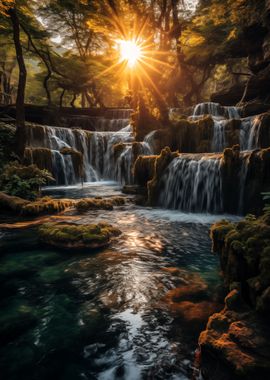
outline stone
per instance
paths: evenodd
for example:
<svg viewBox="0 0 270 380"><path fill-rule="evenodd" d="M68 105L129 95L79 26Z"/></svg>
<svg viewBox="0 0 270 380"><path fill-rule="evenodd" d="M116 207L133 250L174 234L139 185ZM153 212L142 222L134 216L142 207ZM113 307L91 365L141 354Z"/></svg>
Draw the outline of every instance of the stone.
<svg viewBox="0 0 270 380"><path fill-rule="evenodd" d="M39 235L40 241L46 244L60 249L77 250L92 250L108 246L111 242L112 238L120 235L121 231L106 223L91 224L81 225L73 223L55 222L57 223L49 223L42 225L39 229Z"/></svg>

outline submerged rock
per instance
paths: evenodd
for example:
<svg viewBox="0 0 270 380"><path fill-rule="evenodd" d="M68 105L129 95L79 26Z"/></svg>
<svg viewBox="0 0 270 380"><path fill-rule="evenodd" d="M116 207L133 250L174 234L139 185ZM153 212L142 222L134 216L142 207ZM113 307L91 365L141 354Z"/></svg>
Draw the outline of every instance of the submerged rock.
<svg viewBox="0 0 270 380"><path fill-rule="evenodd" d="M42 225L39 229L39 238L44 243L58 248L69 249L94 249L108 246L111 242L112 237L120 235L122 231L108 224L104 223L83 225L63 223L49 223Z"/></svg>

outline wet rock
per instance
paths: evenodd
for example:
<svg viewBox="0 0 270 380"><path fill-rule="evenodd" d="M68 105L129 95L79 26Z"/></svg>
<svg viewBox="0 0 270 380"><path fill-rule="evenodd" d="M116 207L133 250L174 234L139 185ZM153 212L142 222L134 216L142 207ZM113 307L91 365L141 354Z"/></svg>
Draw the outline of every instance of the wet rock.
<svg viewBox="0 0 270 380"><path fill-rule="evenodd" d="M123 197L113 197L109 198L85 198L81 199L77 202L75 204L76 209L81 213L85 212L89 210L96 210L100 209L105 210L113 210L114 205L115 206L121 206L125 204L125 198Z"/></svg>
<svg viewBox="0 0 270 380"><path fill-rule="evenodd" d="M22 207L20 211L21 215L28 216L37 216L47 214L53 214L58 213L65 210L75 205L75 201L71 199L55 199L48 197L43 197L36 200L37 201L30 202L26 204Z"/></svg>
<svg viewBox="0 0 270 380"><path fill-rule="evenodd" d="M105 223L81 225L70 223L49 223L42 225L39 229L39 239L44 243L58 248L80 250L91 250L108 246L111 242L111 238L121 234L120 230L110 225Z"/></svg>
<svg viewBox="0 0 270 380"><path fill-rule="evenodd" d="M253 101L248 102L241 107L241 116L245 118L246 117L258 115L266 112L270 110L270 104L266 104L262 102L259 100L251 100Z"/></svg>
<svg viewBox="0 0 270 380"><path fill-rule="evenodd" d="M154 170L154 174L152 179L148 181L147 185L148 191L148 199L149 205L153 205L157 204L160 188L160 184L159 180L161 179L162 174L164 171L168 166L173 159L178 156L178 152L171 152L170 148L168 147L167 147L162 150L160 155L156 157L155 161Z"/></svg>
<svg viewBox="0 0 270 380"><path fill-rule="evenodd" d="M146 187L147 186L147 182L153 178L154 177L155 165L156 160L157 156L139 156L135 162L134 167L134 179L135 183L142 187Z"/></svg>

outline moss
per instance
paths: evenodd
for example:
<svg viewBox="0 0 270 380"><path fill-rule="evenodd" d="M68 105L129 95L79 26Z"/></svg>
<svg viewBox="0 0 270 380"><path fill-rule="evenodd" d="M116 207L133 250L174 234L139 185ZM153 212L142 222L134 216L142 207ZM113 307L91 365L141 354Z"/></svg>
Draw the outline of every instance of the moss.
<svg viewBox="0 0 270 380"><path fill-rule="evenodd" d="M65 209L74 205L76 201L69 199L53 199L49 197L42 197L44 198L40 198L33 202L28 203L22 207L20 212L22 215L29 216L36 216L44 214L51 214L58 213L65 210Z"/></svg>
<svg viewBox="0 0 270 380"><path fill-rule="evenodd" d="M154 177L155 169L154 171L155 165L155 163L157 156L139 156L136 160L134 164L133 170L134 172L134 182L140 186L146 187L148 181L152 179Z"/></svg>
<svg viewBox="0 0 270 380"><path fill-rule="evenodd" d="M45 169L51 172L53 171L52 158L52 153L50 149L46 148L29 148L29 147L25 149L24 154L24 164L27 165L35 164L39 169Z"/></svg>
<svg viewBox="0 0 270 380"><path fill-rule="evenodd" d="M120 230L110 225L105 223L81 225L62 223L49 223L42 225L39 229L39 237L42 242L59 248L74 249L94 249L106 246L111 242L111 238L121 234Z"/></svg>
<svg viewBox="0 0 270 380"><path fill-rule="evenodd" d="M229 232L234 229L234 225L226 220L222 220L222 221L216 223L211 226L210 231L210 236L212 240L212 251L215 253L221 253L225 242L225 238L228 233Z"/></svg>
<svg viewBox="0 0 270 380"><path fill-rule="evenodd" d="M2 210L9 211L17 213L21 213L22 208L29 204L30 202L27 200L23 199L19 197L13 196L8 195L2 192L0 192L0 209Z"/></svg>
<svg viewBox="0 0 270 380"><path fill-rule="evenodd" d="M158 199L159 195L159 186L160 182L159 182L165 170L174 158L175 158L180 154L177 152L171 152L170 148L168 147L167 147L162 150L160 155L156 157L154 165L154 174L152 179L148 181L147 185L148 191L148 203L149 205L153 205L157 204Z"/></svg>
<svg viewBox="0 0 270 380"><path fill-rule="evenodd" d="M74 205L76 201L69 199L55 199L48 197L39 198L35 201L31 201L23 199L19 197L13 196L8 195L0 191L0 205L1 209L9 212L13 212L20 215L29 216L37 216L45 214L52 214L60 212Z"/></svg>
<svg viewBox="0 0 270 380"><path fill-rule="evenodd" d="M113 197L109 198L85 198L78 201L75 205L76 209L80 212L85 212L89 210L95 210L99 209L108 210L113 210L114 205L115 206L120 206L125 204L125 198L123 197Z"/></svg>
<svg viewBox="0 0 270 380"><path fill-rule="evenodd" d="M84 164L83 159L83 154L80 152L72 148L66 147L65 147L61 149L60 152L63 155L69 155L72 157L73 167L78 179L82 179L83 177L84 170L83 169Z"/></svg>
<svg viewBox="0 0 270 380"><path fill-rule="evenodd" d="M16 130L15 126L1 122L0 123L0 167L4 166L7 162L11 160L13 154L12 149L14 145L15 139L15 134Z"/></svg>
<svg viewBox="0 0 270 380"><path fill-rule="evenodd" d="M220 255L221 265L225 278L226 283L230 284L235 281L240 282L241 286L244 291L243 296L247 302L251 302L254 308L259 304L259 309L261 313L268 313L268 308L270 311L270 305L266 305L266 296L261 300L265 291L270 285L270 224L265 220L264 216L257 218L248 216L247 218L235 224L224 221L214 224L211 228L211 236L213 244L213 250Z"/></svg>

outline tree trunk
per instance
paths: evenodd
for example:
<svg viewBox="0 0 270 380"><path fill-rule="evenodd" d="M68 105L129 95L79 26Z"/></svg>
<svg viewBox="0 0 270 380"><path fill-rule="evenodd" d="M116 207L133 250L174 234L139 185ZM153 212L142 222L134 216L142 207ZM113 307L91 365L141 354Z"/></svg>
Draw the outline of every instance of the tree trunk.
<svg viewBox="0 0 270 380"><path fill-rule="evenodd" d="M28 37L29 41L33 48L35 53L38 55L43 62L46 67L47 71L47 75L44 77L43 82L43 86L45 90L47 98L48 104L48 106L51 106L51 96L48 84L52 74L52 71L49 62L50 61L46 59L45 54L42 54L36 46L29 31L28 30L24 25L23 23L20 23L20 25L22 29Z"/></svg>
<svg viewBox="0 0 270 380"><path fill-rule="evenodd" d="M15 7L9 9L8 13L12 24L13 32L13 38L16 52L16 56L19 68L19 78L17 94L16 103L16 124L15 149L19 157L21 158L23 157L26 141L25 118L25 106L24 108L26 80L27 75L20 38L20 25L16 9Z"/></svg>
<svg viewBox="0 0 270 380"><path fill-rule="evenodd" d="M63 105L63 101L64 95L66 90L64 88L63 91L61 93L59 102L59 106L61 109Z"/></svg>
<svg viewBox="0 0 270 380"><path fill-rule="evenodd" d="M73 97L70 103L70 104L72 108L76 108L75 105L76 98L77 96L75 92L73 95Z"/></svg>

